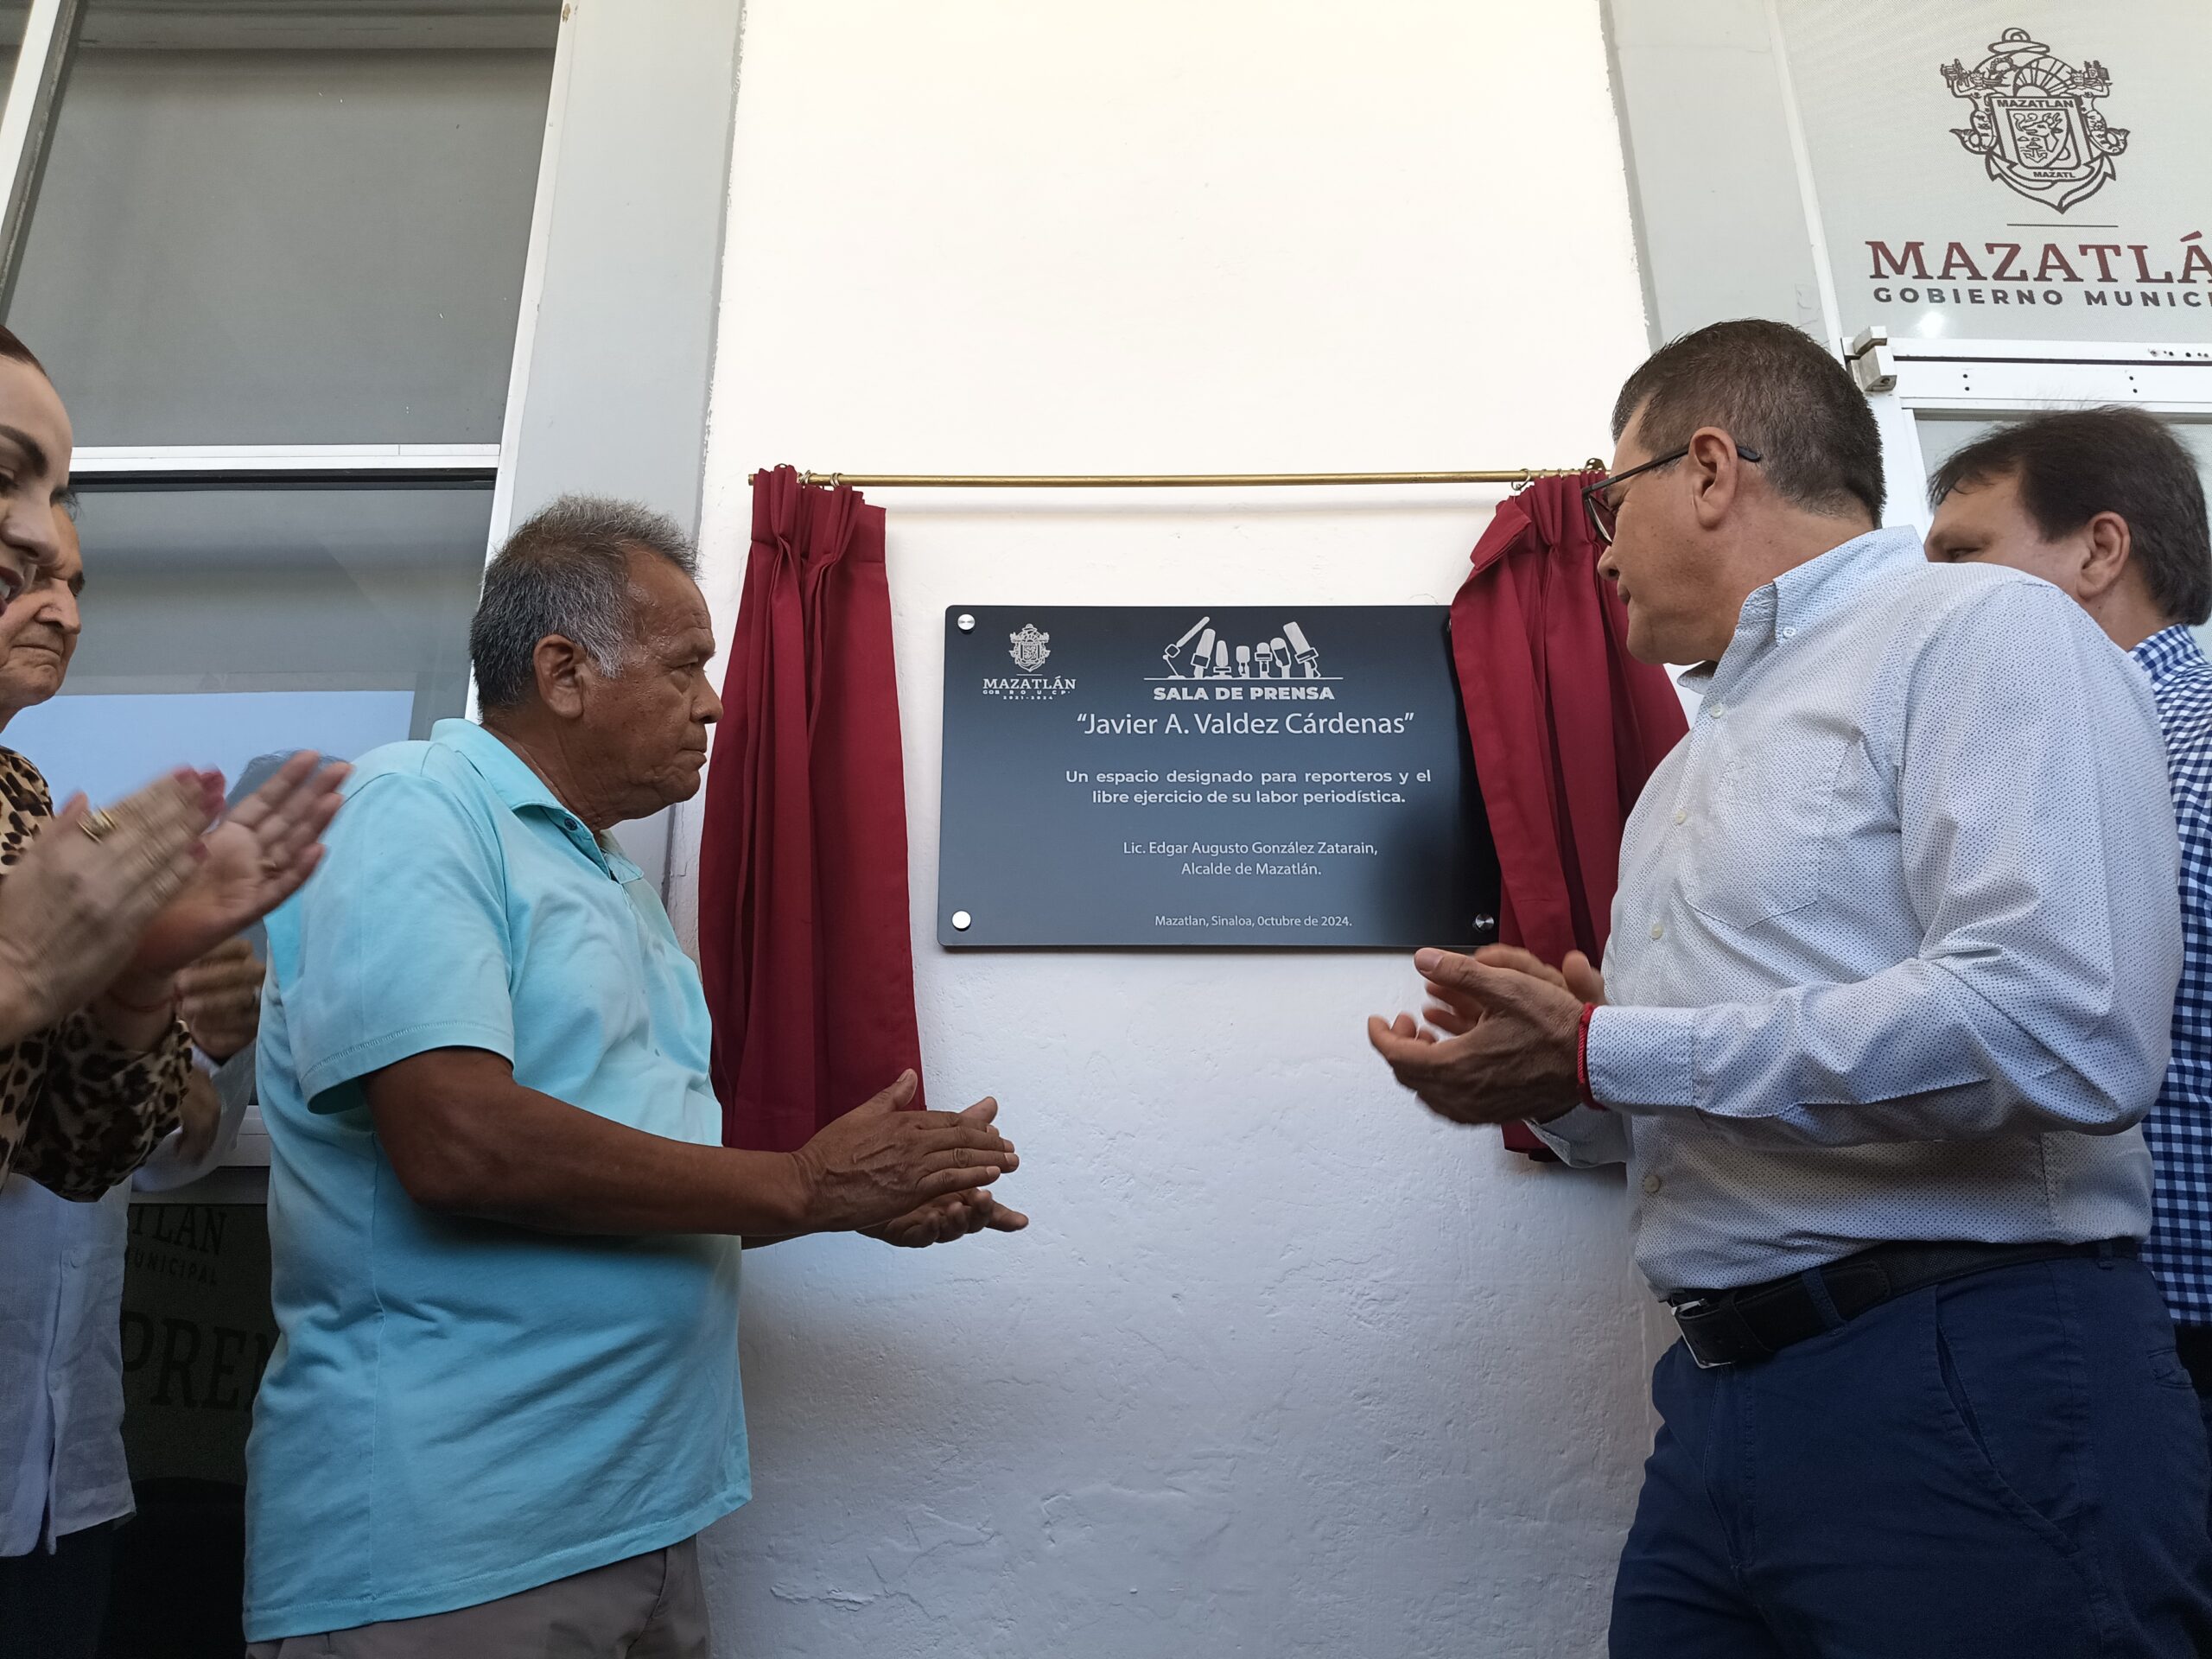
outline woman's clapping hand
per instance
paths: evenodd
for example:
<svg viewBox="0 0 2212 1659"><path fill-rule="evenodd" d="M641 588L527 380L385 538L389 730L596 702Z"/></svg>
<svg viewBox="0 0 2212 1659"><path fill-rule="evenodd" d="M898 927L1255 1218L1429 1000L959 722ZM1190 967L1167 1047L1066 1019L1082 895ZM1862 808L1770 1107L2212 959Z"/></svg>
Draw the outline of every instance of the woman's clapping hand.
<svg viewBox="0 0 2212 1659"><path fill-rule="evenodd" d="M188 887L205 857L201 838L222 807L220 776L185 770L155 782L105 811L93 812L80 795L46 824L0 883L0 1042L16 1040L83 1005L124 969L155 918Z"/></svg>
<svg viewBox="0 0 2212 1659"><path fill-rule="evenodd" d="M266 914L297 890L311 874L323 851L319 839L340 807L340 790L352 771L343 763L321 766L321 756L309 750L293 756L261 789L231 811L205 839L207 855L194 878L155 918L130 965L133 974L148 978L173 975Z"/></svg>

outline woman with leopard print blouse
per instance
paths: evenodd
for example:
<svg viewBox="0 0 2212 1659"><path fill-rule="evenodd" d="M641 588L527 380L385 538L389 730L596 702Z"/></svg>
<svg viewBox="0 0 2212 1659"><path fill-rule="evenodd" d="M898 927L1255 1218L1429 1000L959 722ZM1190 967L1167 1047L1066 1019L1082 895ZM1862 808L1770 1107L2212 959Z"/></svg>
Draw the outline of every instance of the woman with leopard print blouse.
<svg viewBox="0 0 2212 1659"><path fill-rule="evenodd" d="M18 1172L67 1199L93 1200L135 1169L176 1122L190 1065L189 1040L175 1012L176 975L286 899L312 872L347 767L322 768L313 753L295 756L268 784L209 830L224 798L220 775L184 772L141 791L111 813L87 812L78 800L55 819L45 780L28 759L0 747L0 1181ZM25 584L0 610L0 723L59 691L82 626L77 604L84 572L73 524L53 505L50 479L35 490L44 524L0 487L0 551L28 569ZM34 377L61 425L52 451L29 454L10 423L0 423L0 486L53 453L68 455L66 420L41 372ZM0 331L0 371L19 366L9 360ZM11 423L29 418L11 404Z"/></svg>
<svg viewBox="0 0 2212 1659"><path fill-rule="evenodd" d="M112 813L86 814L79 799L54 820L43 777L21 754L0 751L0 1180L13 1169L65 1198L92 1200L137 1167L176 1121L191 1061L188 1035L175 1013L176 975L296 891L320 857L319 835L335 811L346 766L323 767L312 751L296 756L204 837L198 833L222 801L221 775L186 772L141 792ZM73 852L73 832L104 853L113 844L134 887L133 903L100 915L55 900L54 870ZM0 726L4 722L8 658L0 655ZM11 613L0 613L0 652L7 644Z"/></svg>
<svg viewBox="0 0 2212 1659"><path fill-rule="evenodd" d="M191 1071L186 1028L176 1019L178 975L292 893L315 866L345 767L310 779L315 756L298 757L225 817L219 778L184 772L100 814L75 800L54 817L46 782L22 756L0 749L0 1649L60 1659L88 1659L99 1651L113 1522L129 1512L118 1332L128 1193L115 1190L176 1120ZM42 370L15 336L0 326L0 728L60 690L79 636L82 566L73 524L57 507L66 490L72 437L66 413Z"/></svg>
<svg viewBox="0 0 2212 1659"><path fill-rule="evenodd" d="M69 1198L89 1201L142 1162L173 1117L183 1088L182 1052L158 1029L152 1045L124 1043L145 1033L121 1029L94 1006L124 969L148 925L190 878L192 850L211 817L202 779L192 772L151 785L108 813L90 814L79 801L55 821L42 777L22 756L0 748L0 1180L11 1168Z"/></svg>

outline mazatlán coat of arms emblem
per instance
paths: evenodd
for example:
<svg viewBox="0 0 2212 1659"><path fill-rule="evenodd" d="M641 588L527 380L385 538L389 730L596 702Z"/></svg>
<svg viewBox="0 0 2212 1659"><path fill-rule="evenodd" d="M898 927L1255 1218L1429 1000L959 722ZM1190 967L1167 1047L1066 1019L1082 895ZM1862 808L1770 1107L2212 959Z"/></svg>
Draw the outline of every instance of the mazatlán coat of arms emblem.
<svg viewBox="0 0 2212 1659"><path fill-rule="evenodd" d="M1039 632L1033 624L1026 624L1021 630L1008 636L1012 645L1010 655L1016 666L1026 673L1032 673L1041 667L1051 653L1048 647L1050 634Z"/></svg>
<svg viewBox="0 0 2212 1659"><path fill-rule="evenodd" d="M2026 198L2060 211L2097 191L2115 175L2112 158L2126 150L2129 132L2110 127L2093 104L2111 92L2110 75L2101 64L2091 60L2077 68L2052 55L2049 48L2014 28L1990 44L1990 55L1969 70L1956 60L1941 70L1951 94L1974 103L1970 126L1952 130L1965 149L1985 158L1987 175Z"/></svg>

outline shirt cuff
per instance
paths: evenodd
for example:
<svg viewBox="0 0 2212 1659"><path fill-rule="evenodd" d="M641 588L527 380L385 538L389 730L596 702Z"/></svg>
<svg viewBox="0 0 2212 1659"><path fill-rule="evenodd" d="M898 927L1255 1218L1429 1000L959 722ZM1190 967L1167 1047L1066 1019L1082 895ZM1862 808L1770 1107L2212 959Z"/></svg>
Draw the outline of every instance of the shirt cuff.
<svg viewBox="0 0 2212 1659"><path fill-rule="evenodd" d="M171 1129L132 1179L136 1191L152 1193L169 1192L199 1180L226 1162L235 1149L246 1109L251 1100L255 1049L250 1046L220 1065L211 1075L220 1109L216 1132L205 1153L196 1160L187 1160L181 1154L182 1129ZM195 1062L207 1058L194 1049Z"/></svg>
<svg viewBox="0 0 2212 1659"><path fill-rule="evenodd" d="M1592 1167L1605 1163L1619 1161L1626 1155L1620 1141L1621 1122L1601 1109L1584 1103L1544 1122L1529 1122L1527 1127L1570 1167Z"/></svg>
<svg viewBox="0 0 2212 1659"><path fill-rule="evenodd" d="M1624 1007L1608 1005L1599 1007L1590 1019L1586 1039L1586 1068L1592 1098L1619 1111L1691 1108L1695 1097L1695 1022L1699 1010L1681 1007Z"/></svg>

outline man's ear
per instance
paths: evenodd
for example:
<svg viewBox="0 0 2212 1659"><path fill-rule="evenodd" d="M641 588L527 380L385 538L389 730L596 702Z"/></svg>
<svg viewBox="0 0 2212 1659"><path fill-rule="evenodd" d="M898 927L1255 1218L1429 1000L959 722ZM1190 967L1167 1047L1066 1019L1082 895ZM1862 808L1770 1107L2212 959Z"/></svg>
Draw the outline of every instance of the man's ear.
<svg viewBox="0 0 2212 1659"><path fill-rule="evenodd" d="M2094 516L2080 533L2083 548L2079 581L2079 597L2085 601L2102 596L2112 589L2126 570L2132 550L2132 534L2125 519L2120 514L2107 510Z"/></svg>
<svg viewBox="0 0 2212 1659"><path fill-rule="evenodd" d="M534 677L542 706L557 717L575 720L582 715L584 701L583 677L588 671L588 657L582 648L563 635L549 635L540 639L533 651Z"/></svg>
<svg viewBox="0 0 2212 1659"><path fill-rule="evenodd" d="M1741 486L1744 463L1738 455L1732 438L1718 428L1704 427L1692 435L1683 465L1690 471L1694 507L1700 529L1712 530L1726 516Z"/></svg>

